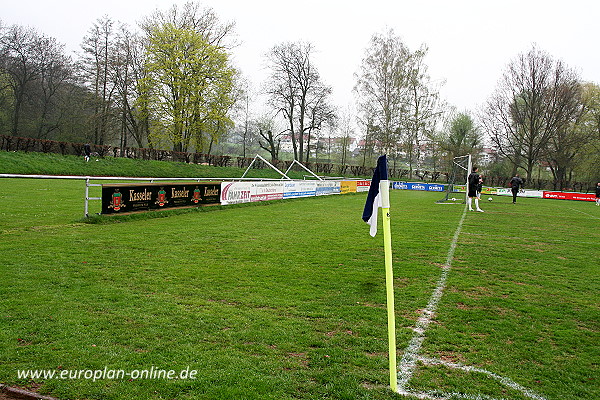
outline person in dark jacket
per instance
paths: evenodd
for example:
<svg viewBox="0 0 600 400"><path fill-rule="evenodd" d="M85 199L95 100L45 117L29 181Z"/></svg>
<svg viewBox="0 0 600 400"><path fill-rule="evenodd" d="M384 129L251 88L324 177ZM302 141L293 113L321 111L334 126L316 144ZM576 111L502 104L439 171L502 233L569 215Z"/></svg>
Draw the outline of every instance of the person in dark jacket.
<svg viewBox="0 0 600 400"><path fill-rule="evenodd" d="M479 181L477 187L477 197L480 201L481 199L481 194L483 187L483 175L481 175L479 179Z"/></svg>
<svg viewBox="0 0 600 400"><path fill-rule="evenodd" d="M595 190L596 204L598 206L600 206L600 182L598 182Z"/></svg>
<svg viewBox="0 0 600 400"><path fill-rule="evenodd" d="M510 185L513 197L513 204L516 204L516 201L519 190L522 186L523 185L523 181L520 177L518 173L510 180Z"/></svg>
<svg viewBox="0 0 600 400"><path fill-rule="evenodd" d="M473 211L472 204L472 200L475 199L476 211L480 212L484 212L479 206L478 190L478 186L480 182L480 176L478 173L478 167L473 167L472 171L468 177L468 185L467 189L468 195L468 205L469 211Z"/></svg>
<svg viewBox="0 0 600 400"><path fill-rule="evenodd" d="M90 158L91 152L91 148L90 144L86 143L84 146L84 158L86 162L88 162Z"/></svg>

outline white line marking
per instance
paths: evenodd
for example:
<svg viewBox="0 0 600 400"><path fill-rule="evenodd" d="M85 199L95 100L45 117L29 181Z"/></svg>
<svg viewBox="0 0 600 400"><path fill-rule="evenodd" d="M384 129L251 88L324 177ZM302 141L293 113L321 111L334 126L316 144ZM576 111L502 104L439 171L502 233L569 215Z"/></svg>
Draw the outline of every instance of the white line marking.
<svg viewBox="0 0 600 400"><path fill-rule="evenodd" d="M416 368L417 360L426 365L442 365L449 368L458 369L468 372L482 373L498 381L505 386L518 391L530 398L536 400L546 400L545 398L522 386L510 379L480 368L447 362L440 359L427 358L419 355L425 336L425 332L432 320L446 285L447 277L451 268L453 257L467 212L466 205L453 238L447 256L446 262L442 268L442 274L426 308L422 312L413 329L415 333L403 355L398 372L398 394L414 397L419 399L436 400L462 399L469 400L508 400L504 398L496 398L485 395L473 395L453 392L447 393L436 391L420 392L408 390L408 384Z"/></svg>
<svg viewBox="0 0 600 400"><path fill-rule="evenodd" d="M576 209L570 208L571 210L581 213L590 217L594 219L600 219L600 217L597 217L593 215L587 213Z"/></svg>
<svg viewBox="0 0 600 400"><path fill-rule="evenodd" d="M402 357L398 373L398 383L399 391L406 391L407 386L414 372L418 355L425 337L424 333L429 325L437 307L437 305L442 296L445 287L448 274L457 244L459 235L467 213L467 207L465 206L460 220L451 243L447 256L446 262L442 268L442 274L426 308L421 314L414 329L415 333Z"/></svg>
<svg viewBox="0 0 600 400"><path fill-rule="evenodd" d="M443 360L421 357L418 359L426 365L442 365L454 369L458 369L467 372L472 372L485 374L498 381L505 386L521 392L526 396L532 399L539 400L545 400L545 398L522 386L508 378L496 374L487 370L458 363L451 363Z"/></svg>

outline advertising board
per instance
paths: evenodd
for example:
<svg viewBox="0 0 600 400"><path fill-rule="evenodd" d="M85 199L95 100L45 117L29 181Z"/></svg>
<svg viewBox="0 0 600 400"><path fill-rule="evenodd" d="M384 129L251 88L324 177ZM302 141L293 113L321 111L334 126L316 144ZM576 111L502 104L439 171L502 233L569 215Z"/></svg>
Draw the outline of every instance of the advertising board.
<svg viewBox="0 0 600 400"><path fill-rule="evenodd" d="M294 181L290 182L284 182L284 187L283 198L287 198L308 197L316 195L316 181Z"/></svg>
<svg viewBox="0 0 600 400"><path fill-rule="evenodd" d="M543 191L543 198L548 199L572 200L583 201L595 201L595 194L588 194L572 192L557 192Z"/></svg>
<svg viewBox="0 0 600 400"><path fill-rule="evenodd" d="M341 181L340 184L340 190L342 194L351 193L356 193L357 191L357 181Z"/></svg>
<svg viewBox="0 0 600 400"><path fill-rule="evenodd" d="M340 181L316 181L316 195L318 196L322 195L339 194L341 193L341 188Z"/></svg>
<svg viewBox="0 0 600 400"><path fill-rule="evenodd" d="M360 181L356 181L356 192L368 192L370 188L371 182L372 181L366 180L358 180Z"/></svg>
<svg viewBox="0 0 600 400"><path fill-rule="evenodd" d="M406 190L429 191L443 192L445 187L443 184L435 184L421 183L399 182L392 182L392 189Z"/></svg>
<svg viewBox="0 0 600 400"><path fill-rule="evenodd" d="M543 191L523 189L520 189L517 195L518 197L541 198L543 197ZM497 188L496 193L497 195L502 196L511 196L512 198L512 190L509 188Z"/></svg>
<svg viewBox="0 0 600 400"><path fill-rule="evenodd" d="M214 204L219 204L221 183L155 183L139 184L135 183L127 184L102 184L102 214L109 214L135 212L181 207L189 207Z"/></svg>

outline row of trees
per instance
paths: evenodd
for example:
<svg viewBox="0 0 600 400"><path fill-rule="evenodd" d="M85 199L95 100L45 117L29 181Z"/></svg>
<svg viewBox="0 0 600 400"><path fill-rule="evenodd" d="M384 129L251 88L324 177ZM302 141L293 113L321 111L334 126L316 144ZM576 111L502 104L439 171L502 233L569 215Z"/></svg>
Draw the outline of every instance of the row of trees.
<svg viewBox="0 0 600 400"><path fill-rule="evenodd" d="M429 167L437 168L436 161L443 160L445 169L453 157L470 153L477 157L486 144L496 156L494 165L488 167L486 173L508 175L524 170L527 180L533 180L535 174L547 169L551 172L556 186L562 188L578 176L580 180L598 181L600 177L598 166L600 162L600 86L590 83L584 83L574 70L535 46L509 63L496 90L474 117L469 111L457 112L439 99L438 87L429 77L423 60L428 50L425 46L411 52L393 32L386 34L373 36L357 77L356 90L360 114L359 119L365 133L365 154L371 149L401 157L408 167L411 178L414 164L418 167L422 159L421 151L426 150L430 158Z"/></svg>
<svg viewBox="0 0 600 400"><path fill-rule="evenodd" d="M137 32L106 17L97 20L83 40L78 58L74 60L65 54L64 46L32 29L16 25L8 27L0 25L0 133L38 138L88 142L100 145L119 143L122 149L132 144L160 148L171 147L177 151L195 150L204 153L233 123L228 115L235 102L237 72L230 63L228 38L233 29L233 24L221 24L212 10L200 10L198 3L187 3L181 8L174 6L166 12L157 11L140 23L141 31Z"/></svg>
<svg viewBox="0 0 600 400"><path fill-rule="evenodd" d="M509 63L495 92L478 112L456 111L439 97L440 82L430 78L425 60L429 49L424 45L413 51L392 30L373 35L355 77L356 112L338 110L331 102L332 88L323 81L314 62L314 45L302 42L277 44L265 55L270 74L261 91L266 98L266 108L258 115L252 106L259 94L232 64L234 23L222 23L213 11L193 2L158 11L140 21L137 31L106 16L96 21L83 40L76 60L65 54L64 46L28 27L0 25L0 134L116 146L123 150L131 146L210 154L218 143L231 143L230 153L244 157L261 148L274 160L282 158L282 144L289 141L293 158L305 162L322 159L344 163L351 162L350 144L354 137L361 140L355 164L370 165L377 154L384 152L412 177L415 170L444 170L455 155L479 154L486 141L497 153L497 162L488 170L508 175L522 169L529 180L540 167L549 168L557 182L572 180L573 175L597 180L600 149L600 87L582 81L571 68L535 47Z"/></svg>
<svg viewBox="0 0 600 400"><path fill-rule="evenodd" d="M495 146L510 163L514 173L519 168L525 171L528 179L533 179L536 166L542 164L551 170L556 182L570 182L575 172L592 180L600 179L598 167L600 160L600 88L595 84L583 83L577 73L562 61L553 59L550 55L534 46L531 50L520 55L509 64L495 92L489 99L482 112L481 120Z"/></svg>

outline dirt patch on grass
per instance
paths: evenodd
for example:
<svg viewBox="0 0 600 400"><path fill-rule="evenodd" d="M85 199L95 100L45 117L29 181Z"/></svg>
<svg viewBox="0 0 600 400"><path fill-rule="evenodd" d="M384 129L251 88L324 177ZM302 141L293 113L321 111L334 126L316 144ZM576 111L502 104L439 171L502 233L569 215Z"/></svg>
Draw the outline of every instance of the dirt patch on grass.
<svg viewBox="0 0 600 400"><path fill-rule="evenodd" d="M4 385L0 384L0 400L58 400L58 399L48 396L41 395L36 392L41 385L34 383L26 388L11 387Z"/></svg>

